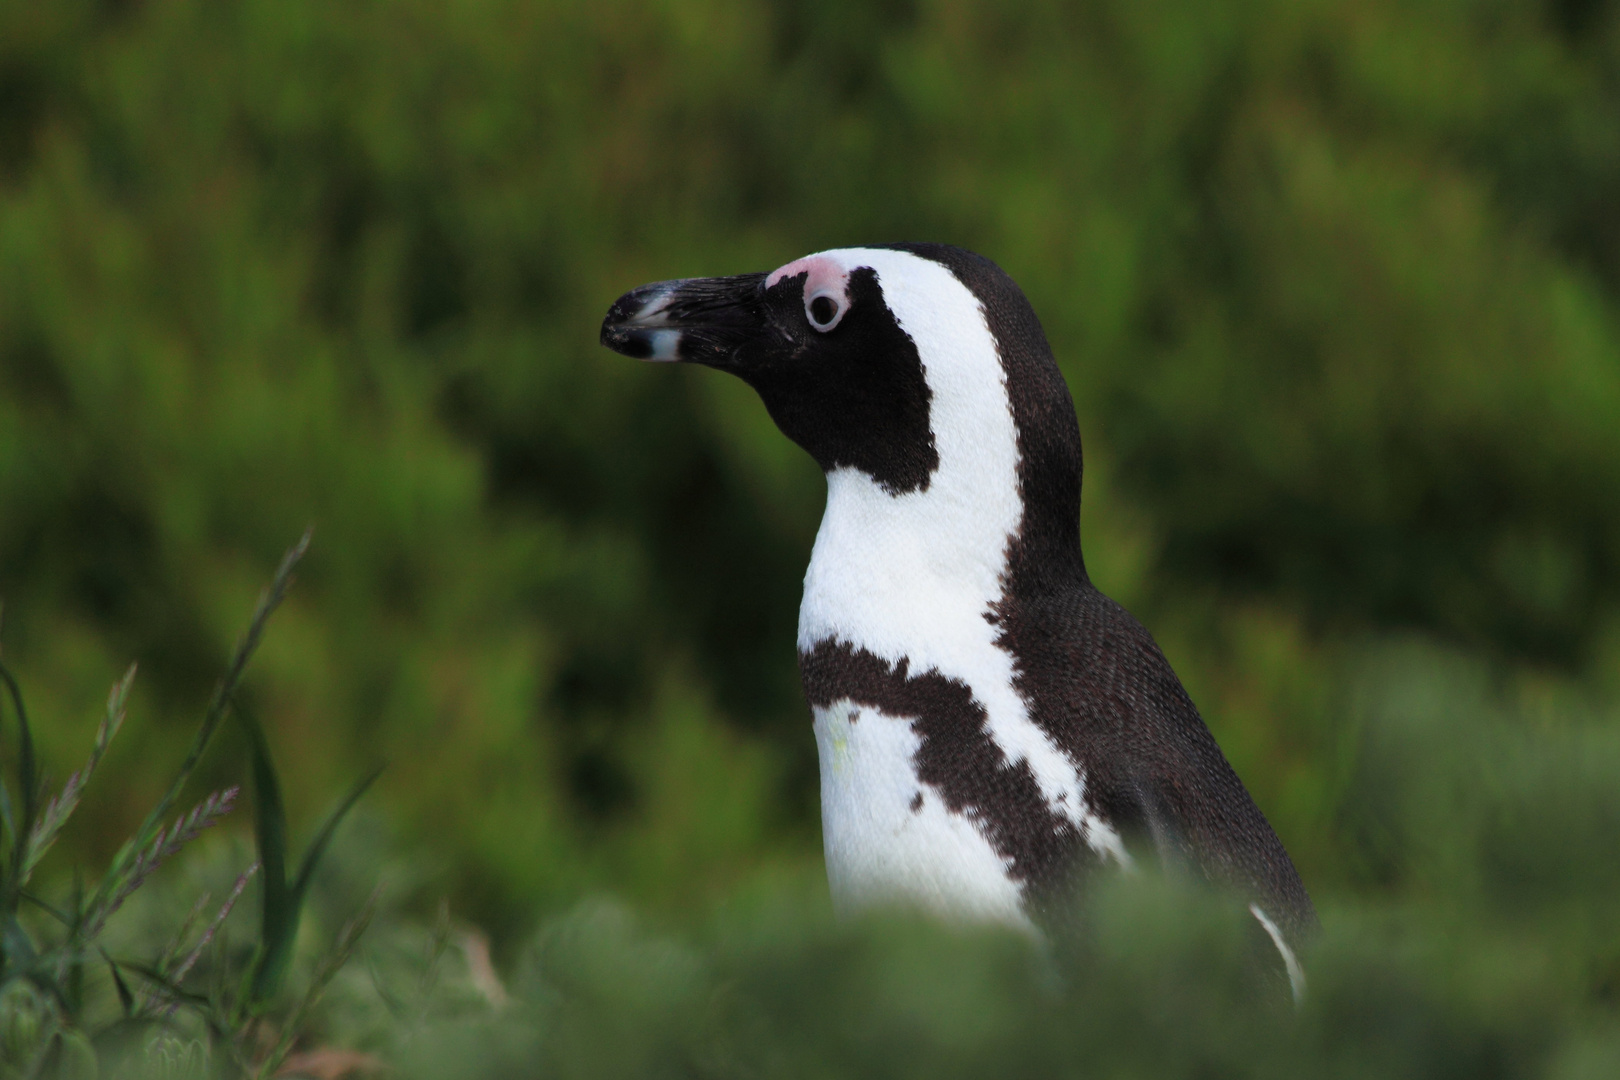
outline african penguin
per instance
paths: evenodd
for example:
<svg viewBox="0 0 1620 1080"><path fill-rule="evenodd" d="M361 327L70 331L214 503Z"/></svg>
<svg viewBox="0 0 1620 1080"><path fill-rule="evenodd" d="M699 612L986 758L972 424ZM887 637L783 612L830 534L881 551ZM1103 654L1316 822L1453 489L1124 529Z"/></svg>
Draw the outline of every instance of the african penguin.
<svg viewBox="0 0 1620 1080"><path fill-rule="evenodd" d="M1155 641L1137 620L1091 585L1079 546L1081 443L1072 400L1033 310L1017 285L989 259L936 243L822 251L763 274L654 283L631 291L612 305L601 330L601 343L632 358L699 363L733 373L755 388L781 432L808 451L827 474L828 498L807 571L798 631L799 662L819 750L826 867L835 904L843 911L894 898L955 916L1003 921L1039 930L1058 924L1089 868L1132 864L1132 845L1247 895L1256 919L1280 952L1296 997L1303 981L1293 950L1317 924L1312 904L1284 847L1229 765Z"/></svg>

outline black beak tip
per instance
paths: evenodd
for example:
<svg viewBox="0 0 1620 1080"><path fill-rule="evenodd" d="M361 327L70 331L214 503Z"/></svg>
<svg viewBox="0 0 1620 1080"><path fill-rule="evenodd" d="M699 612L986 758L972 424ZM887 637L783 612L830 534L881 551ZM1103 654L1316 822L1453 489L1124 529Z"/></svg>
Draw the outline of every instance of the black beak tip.
<svg viewBox="0 0 1620 1080"><path fill-rule="evenodd" d="M654 347L648 332L624 325L614 319L616 312L610 312L601 329L600 344L622 355L639 360L647 360L653 356Z"/></svg>
<svg viewBox="0 0 1620 1080"><path fill-rule="evenodd" d="M634 317L646 306L646 287L625 294L611 305L603 321L599 338L600 344L618 353L637 359L647 359L653 354L653 345L646 331L633 324Z"/></svg>
<svg viewBox="0 0 1620 1080"><path fill-rule="evenodd" d="M633 359L660 362L684 361L726 367L736 342L758 331L760 315L756 308L763 274L747 274L723 278L683 279L649 283L624 294L608 308L598 339L603 346Z"/></svg>

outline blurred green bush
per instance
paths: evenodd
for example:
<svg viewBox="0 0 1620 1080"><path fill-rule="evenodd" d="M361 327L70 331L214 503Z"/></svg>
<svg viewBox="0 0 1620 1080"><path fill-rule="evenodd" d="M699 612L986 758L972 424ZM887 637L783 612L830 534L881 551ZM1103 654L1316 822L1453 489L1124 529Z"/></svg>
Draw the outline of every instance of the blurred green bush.
<svg viewBox="0 0 1620 1080"><path fill-rule="evenodd" d="M1082 947L1063 968L1011 931L949 929L895 913L834 927L810 881L765 883L719 907L707 924L675 934L615 904L588 903L548 923L515 959L505 992L481 1003L452 961L438 999L422 1002L414 1024L375 1023L377 986L406 981L399 969L347 970L322 1034L338 1044L363 1046L411 1077L764 1077L1441 1077L1600 1080L1620 1071L1620 895L1613 841L1620 832L1620 751L1614 713L1583 715L1549 731L1528 706L1504 703L1486 665L1409 640L1363 651L1350 665L1351 715L1367 747L1347 790L1345 827L1358 835L1357 849L1387 860L1363 873L1380 884L1353 893L1321 891L1325 933L1305 953L1309 990L1297 1013L1280 987L1257 987L1248 916L1240 904L1189 893L1143 873L1103 880L1086 901Z"/></svg>
<svg viewBox="0 0 1620 1080"><path fill-rule="evenodd" d="M64 848L105 858L177 758L269 565L309 521L318 541L243 693L274 735L293 820L306 823L379 757L392 762L377 795L406 847L442 858L461 909L508 936L594 888L667 912L701 909L753 876L816 864L815 764L792 656L799 581L820 510L821 480L743 387L707 371L640 368L595 347L599 316L623 289L652 279L766 269L820 247L903 239L942 239L990 254L1030 293L1073 388L1089 450L1084 530L1093 576L1152 627L1323 905L1388 902L1428 927L1461 902L1509 943L1560 935L1560 994L1612 1017L1620 977L1614 932L1620 559L1620 13L1604 0L986 3L979 0L355 3L300 0L0 0L0 576L4 645L39 717L86 717L39 732L43 759L62 775L83 755L106 682L132 658L142 663L130 724Z"/></svg>

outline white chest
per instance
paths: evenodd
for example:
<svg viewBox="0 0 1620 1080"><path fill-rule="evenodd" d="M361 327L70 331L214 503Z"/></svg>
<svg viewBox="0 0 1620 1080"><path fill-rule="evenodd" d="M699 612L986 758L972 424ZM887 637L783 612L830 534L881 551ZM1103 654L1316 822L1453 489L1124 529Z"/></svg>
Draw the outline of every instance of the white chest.
<svg viewBox="0 0 1620 1080"><path fill-rule="evenodd" d="M835 907L842 915L869 905L890 902L911 904L951 917L1029 925L1021 907L1020 888L1007 874L1006 864L969 818L948 811L938 792L918 780L915 759L920 743L909 718L889 716L874 708L859 706L846 699L815 711L815 730L821 765L822 818L828 879Z"/></svg>
<svg viewBox="0 0 1620 1080"><path fill-rule="evenodd" d="M1027 765L1051 814L1068 821L1094 850L1127 862L1121 839L1085 803L1085 775L1031 719L1028 703L1017 689L1015 659L997 642L998 628L986 618L1001 595L1000 566L1008 535L1017 522L1016 507L991 517L981 501L979 518L938 533L935 518L951 494L948 476L925 491L892 497L857 471L841 470L829 476L829 503L814 549L801 610L799 648L807 655L826 643L848 645L912 679L933 674L969 690L991 742L1008 767ZM919 717L881 708L870 698L846 698L835 685L815 710L826 861L835 904L845 911L875 902L902 900L944 914L1030 926L1021 906L1021 886L986 833L984 816L949 807L938 790L919 780Z"/></svg>

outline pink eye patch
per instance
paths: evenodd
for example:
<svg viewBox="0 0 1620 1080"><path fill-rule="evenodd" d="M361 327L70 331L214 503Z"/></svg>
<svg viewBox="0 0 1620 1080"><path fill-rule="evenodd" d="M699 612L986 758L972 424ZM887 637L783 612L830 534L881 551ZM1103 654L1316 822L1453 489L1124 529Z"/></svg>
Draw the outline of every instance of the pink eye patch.
<svg viewBox="0 0 1620 1080"><path fill-rule="evenodd" d="M775 270L766 278L765 285L767 289L774 287L781 280L808 273L804 288L805 296L813 296L819 293L827 293L840 297L844 296L848 281L848 270L830 257L815 255L793 261Z"/></svg>

